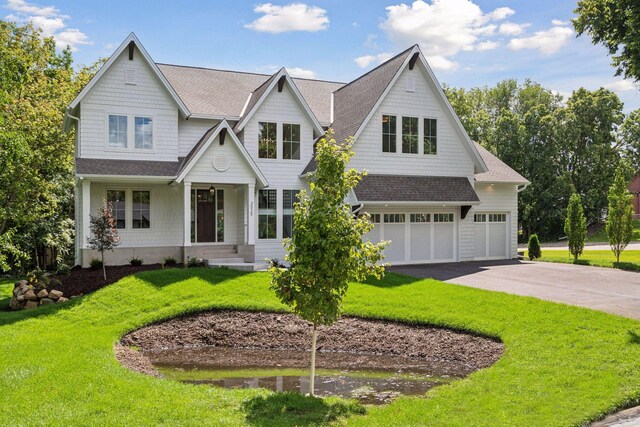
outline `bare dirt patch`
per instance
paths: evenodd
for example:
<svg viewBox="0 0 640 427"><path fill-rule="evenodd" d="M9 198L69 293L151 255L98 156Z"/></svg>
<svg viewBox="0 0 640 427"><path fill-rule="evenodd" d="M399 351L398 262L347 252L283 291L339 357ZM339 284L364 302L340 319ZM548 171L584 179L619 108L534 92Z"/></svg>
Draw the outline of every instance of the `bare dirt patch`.
<svg viewBox="0 0 640 427"><path fill-rule="evenodd" d="M395 322L348 317L344 317L333 325L319 328L318 350L323 353L346 353L379 356L381 364L388 356L396 356L420 361L446 371L450 370L465 375L495 363L503 352L503 344L491 339L441 328L428 327ZM135 356L156 352L210 347L276 350L308 350L311 332L309 324L290 314L232 311L213 311L174 319L145 327L123 336L121 344L142 350ZM128 352L121 352L118 356L122 363L127 365ZM134 363L132 369L137 370Z"/></svg>

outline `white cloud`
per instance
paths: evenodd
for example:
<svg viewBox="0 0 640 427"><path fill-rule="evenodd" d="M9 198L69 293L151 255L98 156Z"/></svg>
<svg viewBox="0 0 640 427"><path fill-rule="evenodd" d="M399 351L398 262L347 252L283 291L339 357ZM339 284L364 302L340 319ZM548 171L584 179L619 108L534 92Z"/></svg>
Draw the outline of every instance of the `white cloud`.
<svg viewBox="0 0 640 427"><path fill-rule="evenodd" d="M373 34L368 34L366 39L364 43L363 44L364 47L372 49L377 49L378 47L377 43L376 42L377 35Z"/></svg>
<svg viewBox="0 0 640 427"><path fill-rule="evenodd" d="M569 24L568 22L557 19L554 19L551 21L552 25L557 26L568 26Z"/></svg>
<svg viewBox="0 0 640 427"><path fill-rule="evenodd" d="M563 46L567 44L573 32L570 28L557 26L547 30L536 32L533 36L520 38L515 38L510 41L508 45L509 49L516 51L526 49L536 49L545 54L552 54L558 52Z"/></svg>
<svg viewBox="0 0 640 427"><path fill-rule="evenodd" d="M512 36L519 35L523 33L526 28L531 25L527 23L523 24L519 24L510 22L505 22L499 26L498 32L503 35Z"/></svg>
<svg viewBox="0 0 640 427"><path fill-rule="evenodd" d="M286 70L291 77L314 79L316 77L316 73L314 71L297 67L292 67L290 68L286 68Z"/></svg>
<svg viewBox="0 0 640 427"><path fill-rule="evenodd" d="M475 47L476 50L481 51L493 50L499 46L499 42L489 41L485 41L477 44Z"/></svg>
<svg viewBox="0 0 640 427"><path fill-rule="evenodd" d="M370 64L375 63L380 64L386 61L394 55L390 53L382 53L375 55L367 55L358 57L354 59L357 65L361 68L367 68Z"/></svg>
<svg viewBox="0 0 640 427"><path fill-rule="evenodd" d="M270 3L256 5L254 9L254 13L261 13L265 15L244 26L246 28L261 32L280 33L294 31L302 31L313 32L326 29L329 23L329 19L326 14L326 10L315 6L310 6L303 3L294 3L283 6L274 5Z"/></svg>
<svg viewBox="0 0 640 427"><path fill-rule="evenodd" d="M71 18L67 15L63 15L55 6L42 6L30 3L24 0L7 0L5 7L13 12L5 17L8 20L21 23L30 22L37 28L41 29L43 37L53 37L56 42L58 48L70 47L72 51L76 51L78 46L92 44L87 35L82 32L78 29L68 28L66 21Z"/></svg>
<svg viewBox="0 0 640 427"><path fill-rule="evenodd" d="M634 83L629 80L620 80L618 81L612 82L604 85L604 88L609 89L615 92L622 92L636 90L638 89Z"/></svg>
<svg viewBox="0 0 640 427"><path fill-rule="evenodd" d="M452 59L458 52L474 50L485 41L483 39L495 33L497 25L490 22L502 20L515 13L512 9L504 7L499 8L487 13L483 12L481 8L470 0L433 0L429 3L422 0L416 0L411 5L401 4L387 7L387 16L380 26L394 42L403 47L418 42L433 68L449 70L455 68L456 64Z"/></svg>

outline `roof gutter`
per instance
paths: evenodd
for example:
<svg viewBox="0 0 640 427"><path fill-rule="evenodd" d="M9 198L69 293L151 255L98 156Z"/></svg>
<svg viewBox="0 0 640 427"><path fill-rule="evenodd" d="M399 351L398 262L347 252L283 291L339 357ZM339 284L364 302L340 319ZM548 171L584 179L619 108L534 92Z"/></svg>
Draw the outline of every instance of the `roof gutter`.
<svg viewBox="0 0 640 427"><path fill-rule="evenodd" d="M521 185L517 187L517 193L519 193L525 190L530 184L530 182L527 183L523 185Z"/></svg>

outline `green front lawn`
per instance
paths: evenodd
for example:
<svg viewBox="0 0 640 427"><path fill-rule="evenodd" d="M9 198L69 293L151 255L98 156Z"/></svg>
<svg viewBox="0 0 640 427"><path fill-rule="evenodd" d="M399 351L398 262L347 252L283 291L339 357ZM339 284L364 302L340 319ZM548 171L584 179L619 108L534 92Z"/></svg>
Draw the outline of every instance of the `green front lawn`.
<svg viewBox="0 0 640 427"><path fill-rule="evenodd" d="M640 250L630 250L624 251L621 255L619 264L616 264L615 256L611 250L590 250L586 248L575 264L615 268L619 268L625 270L636 271L640 271ZM574 263L573 257L569 254L568 250L546 250L542 249L542 257L536 261L564 263Z"/></svg>
<svg viewBox="0 0 640 427"><path fill-rule="evenodd" d="M114 357L113 344L125 333L146 324L188 312L217 308L234 308L252 310L283 310L268 288L269 276L265 273L242 274L228 270L176 269L143 273L126 278L95 293L70 302L17 313L0 312L0 425L189 425L241 425L274 426L326 424L329 420L356 425L557 426L580 425L622 407L640 404L640 322L590 310L538 300L391 274L381 282L353 285L346 296L345 309L348 314L438 325L498 337L505 343L505 353L497 363L462 380L429 391L428 398L401 398L386 406L364 408L353 402L340 399L313 399L293 394L277 394L261 390L229 390L188 384L145 376L123 368Z"/></svg>

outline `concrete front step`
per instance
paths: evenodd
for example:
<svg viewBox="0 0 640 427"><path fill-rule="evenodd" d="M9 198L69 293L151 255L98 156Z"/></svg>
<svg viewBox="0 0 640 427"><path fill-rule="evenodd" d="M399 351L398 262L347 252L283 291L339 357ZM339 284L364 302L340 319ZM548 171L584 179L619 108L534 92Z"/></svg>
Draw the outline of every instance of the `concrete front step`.
<svg viewBox="0 0 640 427"><path fill-rule="evenodd" d="M246 271L250 272L259 271L265 271L269 266L265 263L257 263L235 262L214 262L217 260L209 260L207 265L211 268L215 268L222 267L240 271Z"/></svg>
<svg viewBox="0 0 640 427"><path fill-rule="evenodd" d="M206 260L209 265L214 264L218 264L239 263L243 263L245 262L244 258L239 257L238 258L237 253L235 257L223 257L207 258Z"/></svg>
<svg viewBox="0 0 640 427"><path fill-rule="evenodd" d="M207 251L202 254L204 259L233 259L240 258L237 252L213 252Z"/></svg>

